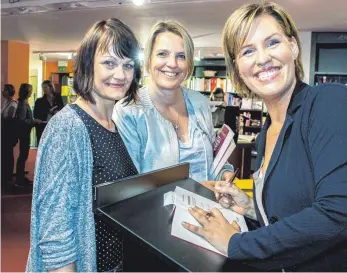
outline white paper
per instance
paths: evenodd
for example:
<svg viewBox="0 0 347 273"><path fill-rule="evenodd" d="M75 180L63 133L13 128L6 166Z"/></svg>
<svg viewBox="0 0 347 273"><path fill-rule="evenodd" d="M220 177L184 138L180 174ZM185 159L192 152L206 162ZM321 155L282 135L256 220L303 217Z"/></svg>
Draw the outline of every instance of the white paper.
<svg viewBox="0 0 347 273"><path fill-rule="evenodd" d="M196 245L210 250L225 256L225 255L220 252L216 249L203 238L187 230L182 226L182 222L186 222L195 225L200 226L200 224L192 217L188 211L188 208L191 207L196 206L207 211L213 208L217 208L221 211L224 216L230 223L235 220L241 228L241 232L245 232L249 230L248 229L245 221L243 216L238 214L234 212L229 209L225 209L216 202L210 200L197 194L191 192L177 186L174 192L169 192L164 195L164 205L172 204L176 206L175 212L173 220L172 225L171 235Z"/></svg>

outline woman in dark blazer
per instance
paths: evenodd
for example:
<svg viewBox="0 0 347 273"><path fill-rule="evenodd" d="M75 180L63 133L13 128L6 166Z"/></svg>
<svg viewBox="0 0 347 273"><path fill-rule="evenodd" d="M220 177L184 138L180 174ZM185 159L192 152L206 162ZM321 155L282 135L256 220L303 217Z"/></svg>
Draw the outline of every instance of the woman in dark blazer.
<svg viewBox="0 0 347 273"><path fill-rule="evenodd" d="M58 105L58 101L57 101L55 93L53 84L48 80L46 80L42 82L43 97L37 99L35 103L34 110L34 118L44 121L40 124L35 125L38 145L39 144L42 134L45 128L47 123L53 115L57 113L62 107L63 106Z"/></svg>
<svg viewBox="0 0 347 273"><path fill-rule="evenodd" d="M252 231L240 233L237 223L228 223L219 210L214 209L209 213L195 207L189 211L203 227L183 223L184 227L202 236L231 259L242 260L263 270L306 271L347 271L347 98L347 87L339 84L324 84L312 87L302 82L303 70L301 59L301 48L297 30L290 16L278 4L266 3L244 5L233 13L226 23L223 34L223 48L230 77L236 90L247 95L256 95L263 99L269 113L263 129L257 139L257 170L254 175L254 199L250 198L236 186L221 182L206 182L205 185L216 191L216 197L222 205L257 221L261 227Z"/></svg>

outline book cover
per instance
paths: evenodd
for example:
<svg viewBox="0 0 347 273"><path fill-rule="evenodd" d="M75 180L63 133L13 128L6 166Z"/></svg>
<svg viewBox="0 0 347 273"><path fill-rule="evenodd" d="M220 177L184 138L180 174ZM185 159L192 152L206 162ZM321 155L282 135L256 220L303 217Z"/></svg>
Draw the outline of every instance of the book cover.
<svg viewBox="0 0 347 273"><path fill-rule="evenodd" d="M228 160L230 156L236 147L236 145L234 141L232 140L230 144L226 150L225 151L220 161L214 171L213 176L214 177L216 177L222 169L226 162L228 162Z"/></svg>
<svg viewBox="0 0 347 273"><path fill-rule="evenodd" d="M216 174L220 172L221 168L217 169L221 166L223 167L225 163L226 163L228 159L227 155L224 156L225 152L229 149L228 154L230 152L229 157L236 145L235 144L233 138L234 134L234 133L230 128L228 125L224 124L222 128L218 134L217 135L214 145L214 159L211 170L211 173ZM230 143L234 143L232 146Z"/></svg>

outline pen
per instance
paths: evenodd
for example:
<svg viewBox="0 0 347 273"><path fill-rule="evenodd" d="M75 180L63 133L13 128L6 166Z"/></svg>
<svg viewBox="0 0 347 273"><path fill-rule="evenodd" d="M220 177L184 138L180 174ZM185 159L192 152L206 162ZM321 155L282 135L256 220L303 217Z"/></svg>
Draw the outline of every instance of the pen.
<svg viewBox="0 0 347 273"><path fill-rule="evenodd" d="M235 179L238 174L240 170L241 169L237 168L236 171L235 171L233 176L228 180L226 184L227 186L231 186L231 185ZM232 199L231 195L227 193L221 193L219 198L218 201L223 197L225 197L231 199Z"/></svg>
<svg viewBox="0 0 347 273"><path fill-rule="evenodd" d="M233 182L238 174L240 170L241 169L237 168L236 171L235 171L233 176L227 181L227 185L230 186Z"/></svg>

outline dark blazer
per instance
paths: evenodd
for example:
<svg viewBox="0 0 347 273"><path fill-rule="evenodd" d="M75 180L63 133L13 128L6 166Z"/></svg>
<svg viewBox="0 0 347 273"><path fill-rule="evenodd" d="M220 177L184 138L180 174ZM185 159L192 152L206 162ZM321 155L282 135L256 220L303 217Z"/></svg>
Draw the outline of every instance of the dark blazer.
<svg viewBox="0 0 347 273"><path fill-rule="evenodd" d="M64 105L63 104L62 97L58 94L56 94L53 101L53 105L51 106L48 101L45 94L43 97L39 98L35 101L35 104L33 114L35 119L39 119L43 121L47 121L48 115L51 108L56 106L55 110L58 111L62 109ZM41 123L43 124L37 124L35 125L38 143L44 130L47 124L45 123Z"/></svg>
<svg viewBox="0 0 347 273"><path fill-rule="evenodd" d="M256 211L261 227L257 230L235 235L229 241L228 255L231 259L246 260L251 264L264 270L279 269L298 271L347 271L347 87L340 84L324 84L312 87L298 81L293 94L287 112L286 118L275 147L265 177L263 195L263 205L270 224L265 228L257 206ZM269 116L257 140L257 169L259 169L265 151L266 132L271 123Z"/></svg>
<svg viewBox="0 0 347 273"><path fill-rule="evenodd" d="M34 114L34 118L39 119L43 121L46 121L48 116L48 114L51 108L55 106L56 105L53 105L51 106L45 96L42 97L37 99L35 102L33 114Z"/></svg>

